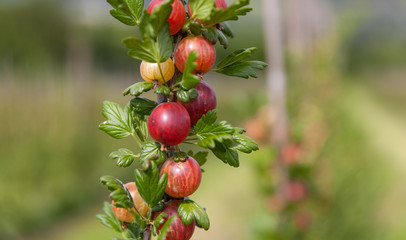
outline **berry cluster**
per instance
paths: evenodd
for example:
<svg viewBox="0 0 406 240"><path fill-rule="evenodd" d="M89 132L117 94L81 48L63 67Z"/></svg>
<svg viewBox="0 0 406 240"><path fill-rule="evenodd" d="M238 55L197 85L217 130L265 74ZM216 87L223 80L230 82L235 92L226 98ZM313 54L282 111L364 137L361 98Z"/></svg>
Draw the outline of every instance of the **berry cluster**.
<svg viewBox="0 0 406 240"><path fill-rule="evenodd" d="M190 0L187 4L179 0L153 0L143 13L143 1L135 0L107 0L114 8L110 13L124 24L140 27L142 38L127 38L122 41L129 50L129 55L142 61L140 67L140 75L146 81L136 83L125 90L124 95L135 96L128 105L123 108L117 104L106 101L103 106L103 115L108 119L98 127L113 137L118 139L131 136L137 141L141 150L139 154L134 154L131 150L123 148L110 154L120 167L128 167L135 161L138 165L134 172L135 181L124 184L119 180L110 176L101 177L101 182L110 190L112 202L104 207L105 215L97 215L103 224L121 233L127 239L148 239L151 235L159 235L160 239L173 240L190 240L196 225L208 231L210 223L206 211L189 197L198 189L202 176L201 166L207 161L208 151L183 152L179 145L193 144L209 150L223 162L235 167L239 167L238 152L249 153L258 149L258 145L251 139L243 134L245 130L233 127L225 121L217 122L216 109L217 103L215 93L209 84L203 80L205 72L213 71L227 75L246 78L257 77L254 69L262 69L267 65L262 62L248 60L256 48L236 50L213 69L216 59L216 50L214 45L218 42L226 48L228 43L226 36L232 37L232 30L224 21L237 20L239 15L244 15L252 9L243 7L249 4L249 0L239 0L228 7L225 0L208 1L204 0ZM139 96L151 89L157 94L157 102ZM149 135L154 141L148 141Z"/></svg>

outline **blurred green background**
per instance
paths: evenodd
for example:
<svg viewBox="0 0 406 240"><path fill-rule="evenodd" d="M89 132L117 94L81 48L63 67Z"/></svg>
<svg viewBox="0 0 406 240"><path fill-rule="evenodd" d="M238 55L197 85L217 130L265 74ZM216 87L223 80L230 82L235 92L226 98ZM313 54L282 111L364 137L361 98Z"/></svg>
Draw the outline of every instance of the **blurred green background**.
<svg viewBox="0 0 406 240"><path fill-rule="evenodd" d="M124 26L108 15L109 5L101 0L64 1L50 0L2 0L0 7L0 239L26 240L47 239L69 240L94 239L111 239L116 234L101 225L95 217L108 197L107 191L99 182L100 176L109 174L130 182L133 170L117 168L108 155L120 147L136 148L130 140L115 140L97 129L98 124L104 120L101 114L102 100L111 100L123 105L130 100L121 95L122 90L133 83L141 80L138 72L139 62L127 56L121 39L138 33L133 28ZM285 0L284 5L286 60L288 80L288 114L295 136L306 144L304 160L314 165L314 177L319 196L311 208L314 213L311 227L305 239L342 239L373 240L406 239L406 190L404 184L406 172L406 4L403 0L309 1ZM271 147L265 142L255 154L242 156L240 168L234 169L213 158L208 161L200 189L191 197L206 207L211 220L210 231L197 230L192 239L270 239L265 230L276 222L271 214L265 214L266 196L259 183L268 181L260 172L272 161ZM267 102L264 71L259 78L246 80L210 74L205 78L217 93L219 117L241 127ZM255 58L265 61L261 1L255 0L251 3L254 11L233 25L235 37L226 51L218 48L218 60L236 48L257 46ZM301 21L297 12L313 9L306 17L313 21Z"/></svg>

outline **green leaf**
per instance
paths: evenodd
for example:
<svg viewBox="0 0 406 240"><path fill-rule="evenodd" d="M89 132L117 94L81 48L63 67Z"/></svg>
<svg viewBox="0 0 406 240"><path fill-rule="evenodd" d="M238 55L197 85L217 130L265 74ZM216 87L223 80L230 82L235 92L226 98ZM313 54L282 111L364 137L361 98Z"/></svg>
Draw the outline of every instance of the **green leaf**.
<svg viewBox="0 0 406 240"><path fill-rule="evenodd" d="M204 209L195 202L191 200L184 200L179 204L178 209L178 214L184 224L187 225L191 224L196 219L196 223L203 228L203 229L208 230L210 226L210 222L207 214Z"/></svg>
<svg viewBox="0 0 406 240"><path fill-rule="evenodd" d="M227 140L223 142L225 143L216 142L215 144L215 148L211 149L214 155L225 163L229 164L230 166L237 167L239 166L239 157L237 152L234 148L233 150L234 144L234 142L230 140Z"/></svg>
<svg viewBox="0 0 406 240"><path fill-rule="evenodd" d="M159 5L155 6L149 18L149 22L155 31L155 35L150 36L150 37L154 37L160 30L165 24L169 24L168 19L172 11L172 7L171 5L173 2L173 0L168 0L161 2Z"/></svg>
<svg viewBox="0 0 406 240"><path fill-rule="evenodd" d="M182 102L186 103L190 102L190 98L188 92L180 89L180 91L179 89L176 93L176 96L177 100Z"/></svg>
<svg viewBox="0 0 406 240"><path fill-rule="evenodd" d="M142 115L150 115L152 111L158 104L158 103L149 99L140 97L135 97L137 98L134 98L130 101L131 105L136 113Z"/></svg>
<svg viewBox="0 0 406 240"><path fill-rule="evenodd" d="M182 151L177 151L176 153L175 151L173 158L175 162L184 161L188 158L188 154Z"/></svg>
<svg viewBox="0 0 406 240"><path fill-rule="evenodd" d="M132 26L136 25L136 24L132 18L130 17L124 12L120 10L115 9L111 9L110 12L111 15L118 20L123 23L127 25Z"/></svg>
<svg viewBox="0 0 406 240"><path fill-rule="evenodd" d="M200 166L202 166L207 162L208 152L206 151L200 151L195 154L192 153L194 152L190 150L188 153L189 157L190 156L198 162Z"/></svg>
<svg viewBox="0 0 406 240"><path fill-rule="evenodd" d="M227 75L231 76L235 76L245 78L253 77L256 78L258 77L254 69L263 70L267 65L266 63L259 61L248 61L256 50L256 48L252 48L244 49L239 49L235 51L218 64L217 68L213 71Z"/></svg>
<svg viewBox="0 0 406 240"><path fill-rule="evenodd" d="M111 193L111 199L115 201L115 206L124 208L130 211L131 211L132 206L133 208L134 206L133 200L129 191L128 190L121 181L111 176L104 176L100 178L102 184L106 186Z"/></svg>
<svg viewBox="0 0 406 240"><path fill-rule="evenodd" d="M153 83L151 82L138 82L125 89L123 93L124 96L128 95L137 96L141 95L141 94L150 90L153 88Z"/></svg>
<svg viewBox="0 0 406 240"><path fill-rule="evenodd" d="M222 22L230 20L238 20L239 18L238 16L246 15L248 12L252 11L252 8L246 8L245 6L249 5L250 0L237 0L227 7L227 9L217 8L213 8L212 11L209 15L204 18L200 18L204 23L210 26Z"/></svg>
<svg viewBox="0 0 406 240"><path fill-rule="evenodd" d="M125 230L123 230L121 222L118 220L114 213L112 209L112 204L108 203L109 202L104 202L104 205L103 210L104 214L99 214L95 217L98 218L103 225L119 233L121 233Z"/></svg>
<svg viewBox="0 0 406 240"><path fill-rule="evenodd" d="M165 240L166 238L167 233L170 231L170 226L174 220L175 220L176 216L171 216L165 223L160 230L160 233L157 239L158 240Z"/></svg>
<svg viewBox="0 0 406 240"><path fill-rule="evenodd" d="M134 118L134 123L136 127L135 130L135 131L141 142L145 142L145 141L148 137L149 134L147 124L147 120L145 116L140 114L138 114L134 111L131 111L133 120ZM127 107L127 106L132 108L132 105L128 104L130 105L125 106Z"/></svg>
<svg viewBox="0 0 406 240"><path fill-rule="evenodd" d="M168 176L165 172L160 178L159 171L156 164L151 160L150 166L146 171L140 171L139 169L135 169L134 173L136 186L140 194L149 208L152 208L159 203L164 194L164 190L165 190L168 178Z"/></svg>
<svg viewBox="0 0 406 240"><path fill-rule="evenodd" d="M199 94L197 90L193 88L188 90L188 94L190 99L195 99L197 98Z"/></svg>
<svg viewBox="0 0 406 240"><path fill-rule="evenodd" d="M194 51L192 51L189 55L186 61L184 70L181 83L180 82L181 86L184 90L188 90L195 87L198 83L199 84L201 79L197 76L193 74L193 72L197 66L196 60L198 55L199 54Z"/></svg>
<svg viewBox="0 0 406 240"><path fill-rule="evenodd" d="M246 153L250 153L253 151L259 150L258 144L253 140L249 137L241 134L235 134L237 135L233 135L233 140L238 143L234 148L235 149L242 152Z"/></svg>
<svg viewBox="0 0 406 240"><path fill-rule="evenodd" d="M189 0L191 11L192 9L193 15L191 18L204 19L208 18L212 12L215 6L214 5L214 1L200 0Z"/></svg>
<svg viewBox="0 0 406 240"><path fill-rule="evenodd" d="M161 151L161 147L160 143L153 141L151 141L143 144L141 150L140 157L139 157L142 162L145 162L149 160L155 160L156 164L160 165L165 159L166 153L163 151Z"/></svg>
<svg viewBox="0 0 406 240"><path fill-rule="evenodd" d="M153 225L158 228L159 228L159 226L165 222L165 220L168 216L168 214L164 212L161 212L155 219Z"/></svg>
<svg viewBox="0 0 406 240"><path fill-rule="evenodd" d="M132 57L138 59L152 63L160 63L164 62L171 57L173 50L173 43L170 34L169 23L167 20L170 14L172 8L171 5L172 0L168 0L155 8L151 15L145 11L142 16L139 25L142 36L142 39L134 37L125 38L123 42L129 50L128 54Z"/></svg>
<svg viewBox="0 0 406 240"><path fill-rule="evenodd" d="M135 156L132 151L125 148L120 148L120 149L112 153L108 156L114 160L118 160L117 161L116 165L120 167L126 167L130 166L133 162L135 158Z"/></svg>
<svg viewBox="0 0 406 240"><path fill-rule="evenodd" d="M223 31L224 35L230 38L233 38L234 37L234 33L230 25L226 22L222 22L221 21L220 26L222 29L222 33Z"/></svg>
<svg viewBox="0 0 406 240"><path fill-rule="evenodd" d="M103 108L102 112L103 116L107 118L107 120L99 125L99 129L100 129L116 139L121 139L133 134L135 131L134 119L133 119L129 108L122 109L119 104L113 102L107 101L103 101Z"/></svg>
<svg viewBox="0 0 406 240"><path fill-rule="evenodd" d="M142 14L144 5L144 0L124 0L128 8L132 15L133 16L134 16L136 20L139 20Z"/></svg>
<svg viewBox="0 0 406 240"><path fill-rule="evenodd" d="M157 94L163 94L168 96L168 94L169 96L171 92L170 88L164 85L159 85L155 90L154 92Z"/></svg>
<svg viewBox="0 0 406 240"><path fill-rule="evenodd" d="M203 36L209 40L212 44L214 44L218 41L224 48L225 50L228 46L228 40L224 33L218 29L214 27L210 27L208 28L202 32Z"/></svg>
<svg viewBox="0 0 406 240"><path fill-rule="evenodd" d="M107 0L107 1L114 9L110 11L111 15L122 22L128 25L136 25L142 14L144 2L143 0Z"/></svg>
<svg viewBox="0 0 406 240"><path fill-rule="evenodd" d="M196 123L195 130L196 135L199 140L198 145L202 147L212 149L216 147L216 142L220 143L227 139L231 139L234 132L234 129L228 123L224 121L217 123L216 121L217 117L216 114L216 110L212 110L203 115L201 119Z"/></svg>

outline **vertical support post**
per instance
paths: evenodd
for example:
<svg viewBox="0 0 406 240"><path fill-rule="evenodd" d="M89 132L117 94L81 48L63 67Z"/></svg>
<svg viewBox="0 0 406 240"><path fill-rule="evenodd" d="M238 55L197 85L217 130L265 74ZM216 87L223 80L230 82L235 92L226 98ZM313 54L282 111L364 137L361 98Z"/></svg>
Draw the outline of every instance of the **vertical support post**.
<svg viewBox="0 0 406 240"><path fill-rule="evenodd" d="M270 117L272 124L270 135L271 141L277 152L277 158L273 167L275 176L276 190L276 196L286 203L286 196L285 187L288 181L288 173L286 165L281 157L281 151L288 141L288 126L286 114L286 80L284 60L284 51L283 36L281 16L281 7L280 0L262 0L263 18L263 23L266 47L266 55L269 66L267 69L267 88L269 99L269 104L271 108Z"/></svg>

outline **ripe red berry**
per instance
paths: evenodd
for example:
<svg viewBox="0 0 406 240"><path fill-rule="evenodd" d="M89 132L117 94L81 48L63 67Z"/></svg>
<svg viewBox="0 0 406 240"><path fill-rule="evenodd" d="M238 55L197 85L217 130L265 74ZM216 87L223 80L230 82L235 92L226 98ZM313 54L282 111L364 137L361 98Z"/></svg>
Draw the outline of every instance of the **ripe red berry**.
<svg viewBox="0 0 406 240"><path fill-rule="evenodd" d="M172 4L172 11L168 19L170 30L170 35L173 35L180 31L184 24L185 24L186 18L186 12L184 6L180 0L175 0ZM152 0L147 9L147 11L150 15L152 13L153 9L163 3L166 0Z"/></svg>
<svg viewBox="0 0 406 240"><path fill-rule="evenodd" d="M177 210L179 205L182 200L171 200L170 202L166 204L164 209L160 212L156 213L155 216L158 216L161 212L165 212L168 216L164 218L166 220L159 227L160 230L168 219L173 216L176 216L174 220L172 222L167 233L165 240L189 240L192 236L194 232L195 227L195 223L194 221L190 224L189 225L185 225L181 220L178 214Z"/></svg>
<svg viewBox="0 0 406 240"><path fill-rule="evenodd" d="M200 118L210 110L212 110L216 108L216 104L217 104L215 92L213 90L206 82L202 81L197 85L196 84L195 88L198 92L198 97L195 99L191 99L189 103L186 103L180 102L186 109L188 111L191 121L191 125L195 125Z"/></svg>
<svg viewBox="0 0 406 240"><path fill-rule="evenodd" d="M198 188L200 184L201 180L201 170L200 166L196 160L190 157L184 162L180 161L176 162L171 158L167 159L161 168L160 175L167 173L168 175L168 180L166 188L165 193L175 198L183 198L188 196L194 193Z"/></svg>
<svg viewBox="0 0 406 240"><path fill-rule="evenodd" d="M161 143L168 146L178 145L185 140L189 133L190 127L190 118L188 113L184 107L178 103L172 102L164 103L159 105L152 111L150 116L148 120L148 129L150 134L152 138Z"/></svg>
<svg viewBox="0 0 406 240"><path fill-rule="evenodd" d="M216 51L214 47L207 39L200 35L199 37L190 36L183 39L179 44L175 51L174 58L175 63L177 68L182 72L184 71L185 65L187 58L192 51L195 51L198 55L196 60L197 66L194 71L194 73L199 73L204 74L210 71L215 62L216 58Z"/></svg>

